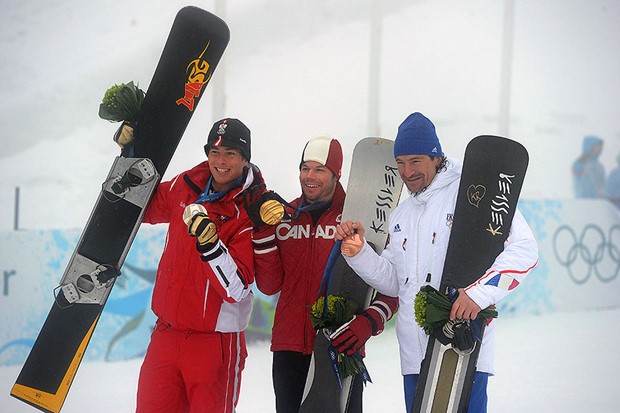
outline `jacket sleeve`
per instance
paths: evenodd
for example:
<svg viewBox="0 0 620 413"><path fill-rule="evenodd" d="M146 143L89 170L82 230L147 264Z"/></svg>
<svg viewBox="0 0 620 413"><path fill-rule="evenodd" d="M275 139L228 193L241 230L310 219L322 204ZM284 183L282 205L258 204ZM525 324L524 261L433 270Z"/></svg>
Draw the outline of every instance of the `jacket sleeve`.
<svg viewBox="0 0 620 413"><path fill-rule="evenodd" d="M467 295L482 309L496 303L507 295L523 281L529 273L538 263L538 247L531 230L518 208L514 216L509 236L506 241L504 250L500 253L490 268L475 282L465 288Z"/></svg>
<svg viewBox="0 0 620 413"><path fill-rule="evenodd" d="M252 234L253 239L254 253L255 277L257 286L260 291L267 295L272 295L277 293L281 290L284 277L284 272L277 243L275 232L276 227L272 226L263 226Z"/></svg>
<svg viewBox="0 0 620 413"><path fill-rule="evenodd" d="M394 315L398 311L399 305L399 301L398 297L387 296L377 292L374 298L367 309L365 310L371 319L372 329L372 335L379 335L383 330L385 325Z"/></svg>
<svg viewBox="0 0 620 413"><path fill-rule="evenodd" d="M390 241L379 256L366 240L364 244L360 251L353 257L349 257L343 256L348 264L368 285L372 287L379 293L387 296L398 297L400 288L393 243ZM390 222L388 239L393 239L393 234L391 228L393 228L392 221L394 217L392 214L389 219Z"/></svg>
<svg viewBox="0 0 620 413"><path fill-rule="evenodd" d="M168 206L168 199L179 177L179 175L172 180L164 182L159 184L147 208L143 222L151 224L166 223L170 223L170 209Z"/></svg>
<svg viewBox="0 0 620 413"><path fill-rule="evenodd" d="M236 232L227 240L220 239L211 250L203 254L201 258L209 268L205 272L211 284L226 302L239 302L251 293L251 285L254 280L254 267L251 235L252 229L251 221L246 217L241 222Z"/></svg>
<svg viewBox="0 0 620 413"><path fill-rule="evenodd" d="M382 294L394 297L398 296L399 290L399 283L391 249L392 244L389 244L380 256L373 249L365 240L363 247L354 257L344 257L349 266L370 286Z"/></svg>

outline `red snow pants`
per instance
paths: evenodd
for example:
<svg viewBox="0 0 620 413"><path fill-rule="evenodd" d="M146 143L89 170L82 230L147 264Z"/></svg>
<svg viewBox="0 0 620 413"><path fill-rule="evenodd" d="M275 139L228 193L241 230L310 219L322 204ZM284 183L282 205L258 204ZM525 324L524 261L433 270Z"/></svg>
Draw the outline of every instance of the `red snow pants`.
<svg viewBox="0 0 620 413"><path fill-rule="evenodd" d="M214 333L180 331L169 328L162 329L161 324L153 333L140 372L137 395L137 413L234 413L239 396L241 377L247 355L244 333Z"/></svg>

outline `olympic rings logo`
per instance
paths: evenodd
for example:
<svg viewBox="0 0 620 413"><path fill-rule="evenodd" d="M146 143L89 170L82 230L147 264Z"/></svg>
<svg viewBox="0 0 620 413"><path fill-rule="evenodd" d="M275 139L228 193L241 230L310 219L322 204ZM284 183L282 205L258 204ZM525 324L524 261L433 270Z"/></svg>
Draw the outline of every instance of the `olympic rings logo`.
<svg viewBox="0 0 620 413"><path fill-rule="evenodd" d="M605 283L611 282L617 278L620 272L620 225L611 226L607 235L600 227L593 224L588 224L583 229L579 237L569 225L563 225L557 229L553 238L554 253L557 261L568 270L568 274L575 283L580 285L586 283L593 274L596 278Z"/></svg>

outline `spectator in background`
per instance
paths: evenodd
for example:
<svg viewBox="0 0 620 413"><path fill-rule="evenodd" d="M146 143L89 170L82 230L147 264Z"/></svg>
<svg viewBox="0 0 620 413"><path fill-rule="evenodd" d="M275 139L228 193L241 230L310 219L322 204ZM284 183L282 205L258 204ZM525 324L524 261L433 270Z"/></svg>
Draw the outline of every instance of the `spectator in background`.
<svg viewBox="0 0 620 413"><path fill-rule="evenodd" d="M573 163L572 170L575 194L576 198L601 198L605 196L604 188L605 182L605 171L603 166L599 159L603 145L603 140L597 136L590 135L584 137L582 155Z"/></svg>
<svg viewBox="0 0 620 413"><path fill-rule="evenodd" d="M620 208L620 152L616 159L618 166L612 170L608 178L605 188L605 195L616 207Z"/></svg>

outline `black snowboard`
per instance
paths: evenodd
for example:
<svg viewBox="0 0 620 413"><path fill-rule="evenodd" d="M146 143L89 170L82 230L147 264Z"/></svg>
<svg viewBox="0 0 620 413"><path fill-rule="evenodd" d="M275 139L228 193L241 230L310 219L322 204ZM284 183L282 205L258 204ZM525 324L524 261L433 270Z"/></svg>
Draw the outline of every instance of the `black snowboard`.
<svg viewBox="0 0 620 413"><path fill-rule="evenodd" d="M55 294L56 298L36 341L11 391L11 395L45 412L60 412L78 368L114 283L120 271L152 195L167 167L198 103L229 41L229 30L225 22L208 12L195 7L184 7L177 15L135 123L135 136L134 151L131 158L117 157L107 178L102 186L102 190Z"/></svg>
<svg viewBox="0 0 620 413"><path fill-rule="evenodd" d="M480 136L473 139L466 148L462 173L443 273L440 291L445 293L451 288L462 288L468 286L486 272L504 248L504 243L507 239L528 165L528 153L522 145L509 139L493 136ZM437 333L435 337L430 337L416 389L412 412L466 412L474 376L480 346L478 341L470 354L454 351L452 341L441 333ZM474 321L483 333L484 321L480 318Z"/></svg>

